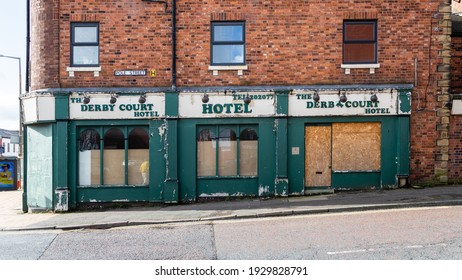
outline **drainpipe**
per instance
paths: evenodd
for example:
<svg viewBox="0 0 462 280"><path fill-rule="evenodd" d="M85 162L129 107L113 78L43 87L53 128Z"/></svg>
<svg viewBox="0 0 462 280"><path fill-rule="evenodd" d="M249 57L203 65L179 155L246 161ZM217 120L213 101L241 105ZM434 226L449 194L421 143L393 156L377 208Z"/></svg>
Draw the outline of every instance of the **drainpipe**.
<svg viewBox="0 0 462 280"><path fill-rule="evenodd" d="M172 0L172 51L172 89L173 91L177 91L177 81L176 56L176 0Z"/></svg>

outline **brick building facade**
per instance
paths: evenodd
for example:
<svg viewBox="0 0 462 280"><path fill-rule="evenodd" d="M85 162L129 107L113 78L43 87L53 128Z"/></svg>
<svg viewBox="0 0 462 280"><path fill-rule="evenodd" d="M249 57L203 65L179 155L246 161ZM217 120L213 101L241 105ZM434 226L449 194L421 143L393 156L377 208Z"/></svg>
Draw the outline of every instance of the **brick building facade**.
<svg viewBox="0 0 462 280"><path fill-rule="evenodd" d="M58 209L76 206L80 203L126 201L194 201L201 197L254 195L258 196L299 194L326 190L400 186L409 183L445 183L458 180L457 146L451 138L459 133L447 104L450 100L451 0L410 1L248 1L145 1L141 0L111 1L94 0L90 1L33 0L31 6L31 90L25 99L28 152L28 206ZM145 159L150 162L150 182L143 188L123 188L144 185L132 178L131 149L146 150L133 164L138 168ZM104 152L113 128L119 129L125 142L120 155L105 159L111 152ZM120 156L124 173L119 182L111 183L105 170L107 163ZM34 174L36 159L45 157L50 171L46 180ZM141 127L138 141L148 136L149 146L131 145L131 133ZM84 137L97 139L98 148L84 155ZM50 145L38 152L33 146L42 137ZM327 148L325 155L309 151ZM87 165L96 161L98 172ZM230 161L226 151L232 151L233 157ZM325 167L318 166L326 156ZM48 193L48 200L37 193Z"/></svg>

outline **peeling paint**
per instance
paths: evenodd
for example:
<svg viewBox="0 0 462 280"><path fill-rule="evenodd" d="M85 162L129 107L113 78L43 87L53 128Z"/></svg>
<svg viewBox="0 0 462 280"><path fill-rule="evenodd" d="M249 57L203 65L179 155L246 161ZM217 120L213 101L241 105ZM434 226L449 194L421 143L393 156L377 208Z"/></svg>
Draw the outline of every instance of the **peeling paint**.
<svg viewBox="0 0 462 280"><path fill-rule="evenodd" d="M165 132L167 128L166 126L167 126L165 123L163 124L160 126L159 126L158 130L161 141L162 139L165 134Z"/></svg>
<svg viewBox="0 0 462 280"><path fill-rule="evenodd" d="M198 196L200 197L240 197L247 196L244 193L240 192L231 194L227 193L203 193Z"/></svg>
<svg viewBox="0 0 462 280"><path fill-rule="evenodd" d="M268 195L270 191L269 192L270 187L268 186L266 186L260 185L258 191L258 196L264 196Z"/></svg>
<svg viewBox="0 0 462 280"><path fill-rule="evenodd" d="M57 203L55 209L56 212L66 212L69 210L68 199L69 195L69 191L66 189L60 189L62 190L57 189L55 192L57 196Z"/></svg>

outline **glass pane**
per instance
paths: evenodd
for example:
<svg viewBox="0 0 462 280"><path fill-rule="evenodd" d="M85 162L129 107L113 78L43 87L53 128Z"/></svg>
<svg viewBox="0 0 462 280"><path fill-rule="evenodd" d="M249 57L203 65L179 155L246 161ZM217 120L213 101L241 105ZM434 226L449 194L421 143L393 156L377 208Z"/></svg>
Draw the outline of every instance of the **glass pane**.
<svg viewBox="0 0 462 280"><path fill-rule="evenodd" d="M332 126L332 162L333 170L338 171L377 171L381 169L381 123L334 123Z"/></svg>
<svg viewBox="0 0 462 280"><path fill-rule="evenodd" d="M346 41L355 40L368 40L375 41L375 24L373 23L346 23L345 26L345 39Z"/></svg>
<svg viewBox="0 0 462 280"><path fill-rule="evenodd" d="M120 129L116 128L111 128L105 133L104 140L104 158L103 156L104 166L103 177L105 185L125 185L125 167L124 169L125 162L124 135Z"/></svg>
<svg viewBox="0 0 462 280"><path fill-rule="evenodd" d="M244 40L243 35L243 25L224 25L226 26L219 25L215 25L214 28L213 41L218 42L227 42L238 41L242 41Z"/></svg>
<svg viewBox="0 0 462 280"><path fill-rule="evenodd" d="M129 135L128 150L128 184L133 185L149 185L149 138L148 134L145 129L141 128L136 128L131 131Z"/></svg>
<svg viewBox="0 0 462 280"><path fill-rule="evenodd" d="M213 48L213 63L217 64L222 63L244 63L244 46L242 45L214 45Z"/></svg>
<svg viewBox="0 0 462 280"><path fill-rule="evenodd" d="M77 26L79 27L74 27L74 42L77 43L96 43L98 42L97 33L97 27L94 26L90 27L85 27Z"/></svg>
<svg viewBox="0 0 462 280"><path fill-rule="evenodd" d="M76 65L98 65L99 63L99 47L97 46L74 46L73 49L73 64Z"/></svg>
<svg viewBox="0 0 462 280"><path fill-rule="evenodd" d="M199 133L197 145L197 168L198 176L216 176L216 144L215 135L212 131L208 129L204 129Z"/></svg>
<svg viewBox="0 0 462 280"><path fill-rule="evenodd" d="M79 185L83 186L90 185L100 185L100 135L96 130L92 129L86 129L80 133L79 150Z"/></svg>
<svg viewBox="0 0 462 280"><path fill-rule="evenodd" d="M246 129L241 132L240 136L239 147L239 172L241 176L254 176L258 175L257 169L258 167L258 137L256 132L252 129Z"/></svg>
<svg viewBox="0 0 462 280"><path fill-rule="evenodd" d="M220 132L219 139L219 145L218 158L219 160L218 165L218 169L219 176L237 176L237 158L236 160L237 152L237 147L236 136L235 132L231 129L225 129Z"/></svg>
<svg viewBox="0 0 462 280"><path fill-rule="evenodd" d="M376 51L374 43L357 43L353 44L344 44L344 63L376 63Z"/></svg>
<svg viewBox="0 0 462 280"><path fill-rule="evenodd" d="M255 130L253 129L245 129L241 132L240 136L240 140L257 140L258 138L258 136Z"/></svg>

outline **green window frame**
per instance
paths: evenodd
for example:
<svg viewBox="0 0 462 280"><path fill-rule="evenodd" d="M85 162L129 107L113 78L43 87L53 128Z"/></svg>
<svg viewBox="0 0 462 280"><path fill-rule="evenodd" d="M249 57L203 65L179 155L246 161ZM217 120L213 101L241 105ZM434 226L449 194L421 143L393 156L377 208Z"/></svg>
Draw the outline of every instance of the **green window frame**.
<svg viewBox="0 0 462 280"><path fill-rule="evenodd" d="M145 186L149 185L149 135L147 126L82 126L77 129L78 168L77 185L94 187L101 186Z"/></svg>
<svg viewBox="0 0 462 280"><path fill-rule="evenodd" d="M205 125L197 127L197 177L201 178L214 177L258 177L258 155L259 147L258 136L259 134L257 125Z"/></svg>

